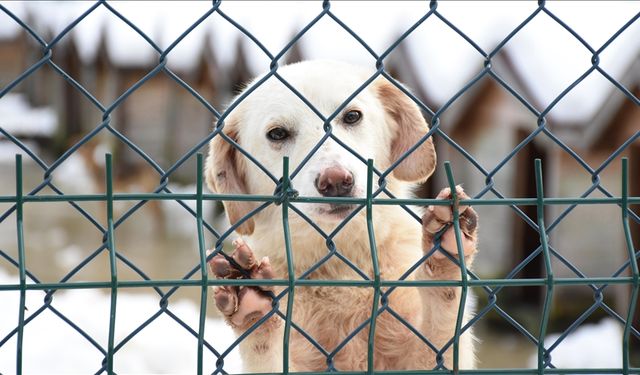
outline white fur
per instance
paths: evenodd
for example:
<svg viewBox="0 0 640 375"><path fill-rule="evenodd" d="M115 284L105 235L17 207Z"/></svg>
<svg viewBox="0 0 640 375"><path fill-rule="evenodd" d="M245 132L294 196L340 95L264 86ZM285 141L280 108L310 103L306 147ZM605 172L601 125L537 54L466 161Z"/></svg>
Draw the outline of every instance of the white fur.
<svg viewBox="0 0 640 375"><path fill-rule="evenodd" d="M290 158L291 172L295 169L324 135L323 122L307 105L274 76L258 87L252 82L246 90L256 89L233 110L227 121L237 133L238 143L277 177L281 176L283 155ZM295 292L294 321L308 332L330 351L350 332L370 315L373 293L372 288L298 287ZM374 159L377 168L384 171L391 163L392 139L404 135L401 130L394 128L384 100L377 92L379 80L367 87L331 121L333 134L365 159ZM328 117L374 73L345 63L325 61L310 61L282 67L277 72L312 103L323 116ZM388 280L397 279L423 255L421 226L399 207L375 205L373 213L374 230L382 278ZM416 288L400 287L390 295L391 306L440 348L453 336L460 294L459 288L453 288L455 298L442 300L440 288ZM435 366L435 354L386 312L378 318L375 365L377 369L426 369ZM292 181L293 186L303 197L321 197L313 182L326 167L341 166L354 174L354 197L366 197L366 164L329 138L310 159ZM254 216L255 229L243 238L259 258L268 256L278 277L287 279L281 206L271 206ZM282 325L278 328L258 330L246 338L241 347L249 371L282 371ZM327 255L326 240L297 214L289 210L289 221L296 277ZM364 209L340 231L334 239L337 249L372 279L373 269ZM297 371L326 369L326 358L292 329L291 344L291 369ZM366 368L366 351L367 335L366 330L344 347L335 359L336 367L341 370L361 370ZM246 160L241 170L248 194L271 195L276 186L258 167ZM334 256L308 278L315 279L359 280L360 276ZM294 203L297 207L329 234L343 219L326 213L327 204ZM459 268L439 264L435 268L436 276L423 265L408 279L460 279ZM460 368L474 368L472 333L462 335L460 346ZM266 134L273 126L282 126L292 130L293 138L279 146L268 140ZM347 126L340 121L343 114L352 109L359 109L363 114L362 122L355 126ZM410 190L410 184L388 175L388 188L400 196ZM217 152L212 148L207 167L210 186L215 186L213 155ZM452 366L452 352L450 348L445 355L446 366ZM419 115L417 108L406 108ZM469 313L468 308L465 313L465 322Z"/></svg>

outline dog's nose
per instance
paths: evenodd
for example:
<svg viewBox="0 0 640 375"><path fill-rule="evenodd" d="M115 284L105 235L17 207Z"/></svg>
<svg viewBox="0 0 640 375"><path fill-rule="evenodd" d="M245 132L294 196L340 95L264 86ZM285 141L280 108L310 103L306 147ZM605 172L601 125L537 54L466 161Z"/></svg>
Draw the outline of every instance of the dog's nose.
<svg viewBox="0 0 640 375"><path fill-rule="evenodd" d="M354 181L353 174L344 168L338 167L330 167L321 172L317 177L315 181L315 185L318 191L324 196L330 197L343 196L349 196L353 188Z"/></svg>

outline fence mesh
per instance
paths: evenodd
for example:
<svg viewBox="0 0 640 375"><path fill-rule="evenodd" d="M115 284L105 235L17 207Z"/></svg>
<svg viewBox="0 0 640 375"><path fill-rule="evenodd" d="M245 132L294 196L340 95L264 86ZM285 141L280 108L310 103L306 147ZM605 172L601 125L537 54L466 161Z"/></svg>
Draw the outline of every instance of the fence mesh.
<svg viewBox="0 0 640 375"><path fill-rule="evenodd" d="M640 131L636 131L599 166L593 168L551 130L547 122L548 113L578 85L591 75L602 75L637 108L640 104L640 99L600 66L600 54L640 17L640 13L634 15L601 46L592 46L540 1L536 9L491 50L485 50L438 11L438 1L432 1L427 12L379 55L333 12L330 0L318 4L318 15L299 31L281 51L270 51L261 43L260 38L224 12L221 1L214 1L206 12L164 50L147 35L106 1L97 1L48 42L28 24L0 3L0 10L18 24L41 48L41 58L0 90L0 99L44 66L49 66L101 113L102 121L54 161L48 164L17 136L2 128L0 118L0 134L22 150L15 158L15 195L0 196L0 202L11 205L0 217L0 224L15 213L18 250L17 259L0 248L0 256L19 271L19 283L0 285L0 291L19 291L20 305L2 307L18 311L18 325L0 340L0 351L12 338L17 337L17 374L23 373L23 329L47 310L54 313L104 356L104 360L96 365L95 373L114 373L114 354L161 315L172 318L196 339L197 361L198 374L204 371L204 353L209 352L217 358L214 374L225 374L225 358L243 339L273 315L279 315L285 323L283 371L288 374L290 331L295 330L315 348L326 356L327 371L340 371L334 364L335 356L360 332L369 328L369 347L366 373L375 373L372 341L377 316L386 311L398 319L436 353L438 365L428 373L624 373L640 373L640 368L631 366L629 341L634 337L640 340L640 331L632 326L639 286L638 253L632 242L630 222L640 223L640 217L629 208L640 203L640 197L630 196L628 185L638 183L638 176L630 176L627 159L622 160L621 196L614 196L601 182L599 174L640 137ZM412 149L417 147L431 137L437 137L459 152L485 179L485 187L472 198L459 201L463 205L508 207L539 234L540 245L524 260L501 279L483 279L450 256L460 267L461 281L410 281L404 280L440 246L437 239L434 247L398 280L380 280L374 234L370 227L371 257L375 273L372 279L342 256L333 239L358 212L365 209L368 223L372 220L372 207L376 205L400 205L417 220L421 220L407 206L448 205L454 208L454 225L459 252L461 235L455 193L451 200L419 199L395 199L385 187L385 179L400 162L402 158L385 170L379 170L343 143L332 131L331 122L352 99L378 77L384 77L401 90L431 118L431 129ZM277 186L273 196L207 194L203 192L203 165L200 151L215 137L223 137L259 167L260 162L223 133L228 114L270 77L279 80L316 113L325 126L325 136L311 149L303 162L290 172L287 159L280 177L261 168ZM52 52L75 26L99 8L106 9L135 31L156 51L158 61L154 68L110 103L103 103L52 60ZM167 66L167 55L199 25L215 13L236 28L271 60L270 71L251 88L241 95L224 111L218 110ZM211 132L167 169L163 168L125 134L112 125L112 113L149 80L164 73L193 96L216 120ZM336 23L368 51L376 71L330 116L324 116L277 72L284 56L322 18ZM492 60L516 34L535 18L545 16L551 18L591 53L591 66L545 107L537 108L493 69ZM468 43L485 59L484 67L454 95L438 108L430 108L398 83L385 68L385 59L421 24L433 18L439 19ZM537 118L537 127L492 169L486 169L441 129L441 117L462 95L485 77L492 79ZM196 219L199 261L180 280L153 279L117 249L114 231L143 206L154 200L173 200ZM45 202L65 202L82 215L102 236L102 244L57 282L41 282L26 266L23 207ZM344 203L344 199L301 197L295 193L295 176L316 151L329 139L336 141L368 165L368 190L365 198L349 199L359 207L330 233L324 232L291 203L297 202ZM286 279L262 280L233 280L209 278L207 263L215 255L224 253L223 243L241 223L270 205L280 205L283 213L289 275ZM142 158L157 173L160 182L151 193L120 194L113 191L112 158L106 155L106 192L102 194L66 194L52 180L53 172L83 145L104 132L109 133ZM581 205L614 205L620 208L618 220L624 231L628 259L609 277L587 277L548 242L548 236L571 211ZM372 314L332 350L326 349L292 320L291 308L295 289L305 286L371 287L375 292ZM508 198L495 186L494 176L526 146L542 136L571 156L591 177L592 184L580 197L550 198L544 196L541 161L535 162L536 197ZM491 311L498 314L537 348L537 369L510 369L459 370L457 365L459 337ZM223 351L218 351L204 336L209 287L222 285L267 285L284 287L283 292L273 296L273 309ZM390 307L388 296L398 288L409 287L457 286L463 288L454 335L444 347L436 347ZM553 366L553 350L596 310L602 310L624 326L621 368L591 369L564 369ZM53 306L56 293L63 289L103 288L111 291L108 345L103 345ZM591 289L595 301L553 343L545 342L550 315L551 300L558 285L584 285ZM290 210L303 217L326 239L327 256L299 277L294 276L287 218ZM119 342L114 336L119 292L122 288L154 288L160 301L158 311ZM538 332L531 332L502 308L497 297L500 292L509 286L534 286L546 289ZM203 218L203 202L228 200L260 202L256 209L226 231L219 232ZM171 312L170 299L180 289L188 286L201 288L200 320L198 326L191 326ZM358 280L315 280L307 277L331 257L342 259L363 278ZM167 186L173 173L195 154L197 161L197 193L175 193ZM100 254L108 254L111 280L101 282L78 282L71 279ZM602 298L604 290L614 284L628 285L631 295L627 313L620 315ZM43 178L33 190L23 190L22 157L30 158L42 169ZM464 325L462 319L468 290L473 287L486 295L487 303ZM535 257L543 257L546 276L533 279L516 277ZM106 225L83 208L80 203L89 201L106 203ZM25 308L26 293L33 290L45 293L42 305L34 310ZM564 263L576 276L568 278L553 277L552 259ZM544 221L545 208L552 206L568 206L550 224ZM116 218L112 206L119 201L137 202L125 213ZM139 280L122 280L118 275L118 267L127 267L139 276ZM443 353L451 347L454 352L454 368L444 366ZM536 206L537 221L531 220L522 210L522 206ZM448 185L454 187L456 183L451 165L445 162ZM286 312L281 312L277 307L284 298L288 300ZM205 244L207 233L216 237L215 244ZM591 197L594 192L601 193L602 197ZM193 210L188 201L197 203ZM487 198L489 192L498 198ZM379 198L385 193L392 198Z"/></svg>

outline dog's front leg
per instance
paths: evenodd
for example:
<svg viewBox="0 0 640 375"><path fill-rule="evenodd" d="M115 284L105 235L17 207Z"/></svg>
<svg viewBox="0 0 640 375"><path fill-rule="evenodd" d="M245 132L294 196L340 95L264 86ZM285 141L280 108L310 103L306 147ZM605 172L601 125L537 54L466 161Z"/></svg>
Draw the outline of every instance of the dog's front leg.
<svg viewBox="0 0 640 375"><path fill-rule="evenodd" d="M254 327L264 316L271 313L273 309L271 294L274 290L268 287L249 287L223 286L215 289L215 302L217 307L223 314L227 322L239 336L248 330L253 329L251 333L243 339L239 346L243 364L244 370L250 372L282 372L283 345L283 326L281 318L273 314L259 325ZM230 257L241 267L242 271L233 266L225 257L219 254L212 258L209 265L213 273L219 278L243 278L243 273L253 279L272 279L274 275L269 260L265 258L258 262L252 251L241 239L234 241L235 250Z"/></svg>
<svg viewBox="0 0 640 375"><path fill-rule="evenodd" d="M439 350L454 336L461 294L461 287L421 287L420 291L425 305L424 314L424 333ZM436 234L447 226L449 227L442 235L440 239L440 246L443 252L447 252L455 258L459 258L458 249L453 224L453 214L450 206L429 206L423 217L423 249L425 253L430 252L433 248ZM459 265L455 263L438 249L426 261L418 273L418 278L429 280L461 280L461 270ZM469 268L477 251L477 228L478 216L472 208L467 206L459 206L462 250L466 267ZM470 333L462 335L460 344L461 348L460 368L473 367L472 337ZM443 355L444 363L449 369L452 365L452 349L450 345ZM438 193L437 199L451 199L451 190L447 188ZM456 193L459 199L468 199L461 187L456 187Z"/></svg>

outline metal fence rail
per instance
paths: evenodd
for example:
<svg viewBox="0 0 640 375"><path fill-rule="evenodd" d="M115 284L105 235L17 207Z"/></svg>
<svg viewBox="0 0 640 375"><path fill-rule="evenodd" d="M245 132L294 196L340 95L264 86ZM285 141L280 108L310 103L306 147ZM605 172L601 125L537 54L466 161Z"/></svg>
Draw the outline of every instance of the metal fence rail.
<svg viewBox="0 0 640 375"><path fill-rule="evenodd" d="M211 8L164 50L106 1L97 1L48 43L27 23L0 3L0 9L22 27L42 47L42 57L0 91L0 99L40 68L47 64L102 113L102 122L55 161L47 164L17 137L0 127L0 134L16 145L43 170L43 179L32 191L23 191L22 155L16 155L16 195L0 196L0 203L8 203L12 206L0 216L0 224L15 212L18 249L18 260L0 249L0 256L19 270L19 283L0 285L0 291L20 291L20 306L2 307L17 309L19 322L13 331L0 339L0 348L17 335L17 374L23 373L23 329L44 311L52 312L85 338L105 359L95 367L96 373L114 373L114 354L161 315L171 317L196 339L198 372L203 373L203 355L206 350L217 357L215 374L225 374L225 358L243 339L271 316L278 315L285 321L284 373L288 373L288 349L290 329L296 330L327 358L327 371L337 371L332 359L353 337L366 328L370 328L367 372L348 372L349 374L398 373L373 371L373 335L377 315L386 311L396 317L437 354L438 364L430 373L503 374L640 373L640 368L631 366L629 355L630 337L640 338L638 328L631 325L637 299L640 276L637 263L638 251L633 246L629 224L640 219L629 207L640 204L640 197L629 196L628 183L638 184L637 176L630 178L626 159L622 160L621 196L614 196L601 184L599 174L640 136L637 131L598 167L593 168L549 129L546 117L559 101L591 74L601 74L636 106L640 106L640 99L599 66L599 56L618 36L639 19L640 13L633 16L600 47L593 47L547 8L544 1L492 50L486 51L438 12L438 1L432 1L428 11L381 54L377 54L352 30L332 12L330 1L318 2L318 15L280 51L273 53L261 44L259 35L254 35L220 9L221 1L213 1ZM486 179L485 186L474 198L460 201L464 205L507 206L539 233L541 245L503 279L482 279L449 255L460 267L461 281L411 281L405 280L425 259L439 249L439 235L433 248L398 280L381 280L378 272L372 279L341 255L332 238L359 212L365 209L367 222L371 223L373 205L400 205L417 220L408 205L451 205L454 211L454 225L459 253L462 247L456 200L414 199L395 199L385 187L385 179L404 158L382 171L347 147L332 131L331 120L360 92L377 77L386 77L431 117L431 129L409 152L415 149L430 137L437 136L463 155ZM290 171L286 158L281 176L273 176L251 155L222 133L227 115L257 87L271 77L279 79L323 120L326 133L297 168ZM99 7L105 8L128 25L157 52L157 66L111 103L102 103L78 82L52 61L52 51L76 25ZM272 61L269 73L221 113L167 66L167 55L194 29L215 12L249 38ZM147 81L158 74L165 74L194 96L216 119L215 128L168 169L163 169L127 136L111 125L111 113ZM348 33L370 53L376 72L327 118L277 73L284 54L322 18L331 19ZM572 35L592 54L591 67L567 87L546 108L536 108L494 71L491 60L520 30L540 14L546 14ZM431 18L438 18L468 42L485 60L484 68L438 109L429 108L395 81L385 69L385 58L421 24ZM462 95L482 78L489 76L537 117L538 126L492 170L487 170L441 129L441 116ZM175 200L197 220L197 230L199 262L180 279L165 280L153 279L115 248L115 230L150 200ZM22 209L25 204L38 204L43 202L66 202L90 222L102 236L102 244L56 283L43 283L26 268ZM152 193L114 194L111 155L106 156L106 194L66 194L52 182L52 174L67 158L100 132L110 133L145 160L158 174L160 183ZM222 242L248 218L270 205L280 205L283 213L289 274L287 279L261 280L209 279L206 262L217 254L224 254ZM549 235L577 205L619 205L619 222L624 230L628 259L609 277L587 277L547 241ZM376 292L371 316L331 352L324 348L292 320L291 308L295 289L302 286L335 286L371 288ZM535 137L546 137L567 153L592 176L592 184L580 197L550 198L544 196L541 161L535 163L537 196L527 198L507 198L495 186L493 176ZM466 299L461 297L455 334L443 348L437 348L392 310L388 303L388 295L399 287L459 286L465 295L470 287L478 287L487 295L488 303L466 324L461 323ZM459 336L492 310L496 312L537 347L538 367L530 369L459 370L457 366ZM203 337L208 299L208 287L221 285L275 285L285 287L274 299L273 309L222 353ZM315 198L296 196L294 176L327 139L333 139L368 165L367 198ZM560 369L553 366L553 350L598 308L624 325L623 367L602 369ZM223 137L266 173L279 186L272 196L208 194L203 193L203 165L200 151L213 137ZM103 346L51 304L60 289L102 288L111 290L111 306L107 347ZM594 303L553 343L544 343L554 288L560 285L586 285L593 291ZM287 218L290 210L303 217L327 240L327 256L298 278L294 276ZM160 301L158 311L118 343L114 337L119 289L153 287ZM497 296L507 286L542 286L546 291L539 332L530 332L500 307ZM203 219L203 201L260 201L256 209L222 234ZM325 233L294 206L295 202L318 203L351 203L359 206L332 233ZM186 286L201 287L200 321L198 327L192 327L171 312L170 299L178 289ZM306 277L333 256L348 263L363 278L356 280L311 280ZM197 159L197 190L195 194L173 193L168 186L172 174L195 154ZM103 282L70 282L91 260L104 253L109 255L111 279ZM612 283L631 286L631 301L626 315L622 317L603 301L603 291ZM517 279L518 273L537 256L543 257L547 277L533 279ZM87 201L106 202L106 227L77 203ZM26 291L39 290L44 292L43 306L33 311L25 311ZM575 278L555 278L550 265L553 258L573 271ZM543 211L550 205L569 205L554 221L545 224ZM126 265L141 278L136 281L119 280L116 262ZM117 200L138 202L119 218L114 217L113 205ZM443 352L453 347L455 366L449 370L443 363ZM377 256L373 230L371 225L369 233L373 266L377 270ZM527 205L537 207L537 221L532 220L518 207ZM449 187L456 185L451 165L445 163ZM204 244L207 231L217 237L215 244ZM282 298L288 298L286 314L277 309ZM603 194L604 198L589 198L594 191ZM196 210L191 209L185 201L196 201ZM50 188L54 194L41 194L45 188ZM499 198L483 198L491 192ZM373 190L374 178L380 188ZM384 192L392 198L379 198ZM215 250L207 256L207 247ZM410 374L426 372L406 371Z"/></svg>

